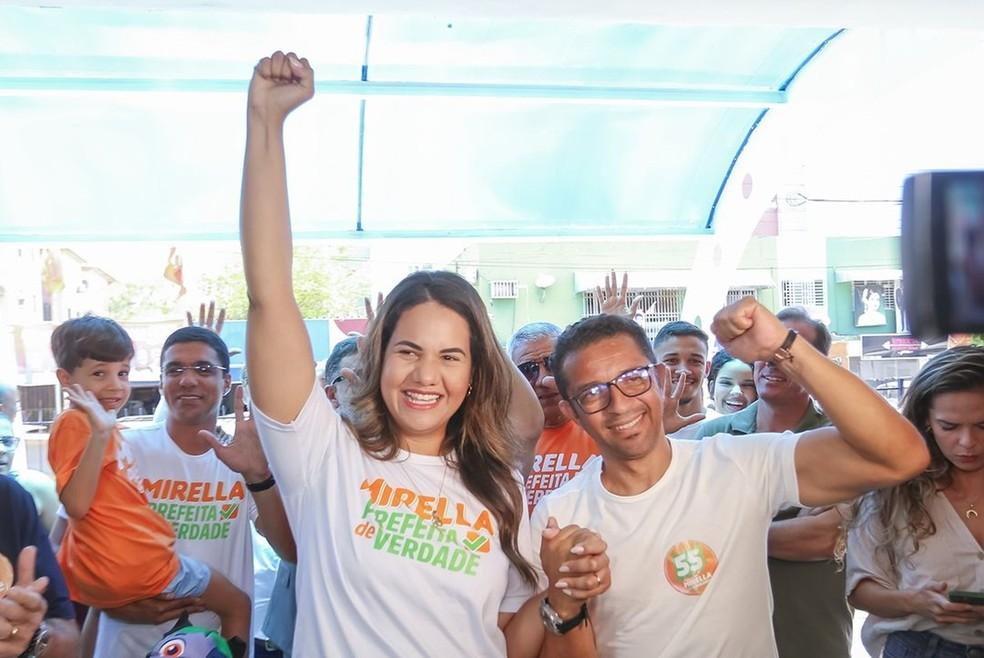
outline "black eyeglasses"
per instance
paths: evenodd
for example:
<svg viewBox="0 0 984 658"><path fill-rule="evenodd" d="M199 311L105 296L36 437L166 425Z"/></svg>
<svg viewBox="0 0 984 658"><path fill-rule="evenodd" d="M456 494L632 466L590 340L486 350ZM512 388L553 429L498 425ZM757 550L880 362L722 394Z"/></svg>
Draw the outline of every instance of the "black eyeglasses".
<svg viewBox="0 0 984 658"><path fill-rule="evenodd" d="M19 442L19 437L13 436L0 436L0 448L7 450L11 450L15 449Z"/></svg>
<svg viewBox="0 0 984 658"><path fill-rule="evenodd" d="M585 414L593 414L605 410L611 403L611 386L615 387L624 395L628 397L637 397L649 391L652 387L654 378L653 371L657 364L651 364L625 371L609 382L595 384L583 390L574 396L573 400Z"/></svg>
<svg viewBox="0 0 984 658"><path fill-rule="evenodd" d="M185 371L190 371L202 378L207 378L218 372L227 372L229 368L206 362L202 362L191 365L168 364L164 370L164 375L169 378L179 378Z"/></svg>
<svg viewBox="0 0 984 658"><path fill-rule="evenodd" d="M551 354L547 356L537 359L520 363L517 367L521 374L533 385L537 382L540 376L541 367L547 372L552 374L551 359Z"/></svg>

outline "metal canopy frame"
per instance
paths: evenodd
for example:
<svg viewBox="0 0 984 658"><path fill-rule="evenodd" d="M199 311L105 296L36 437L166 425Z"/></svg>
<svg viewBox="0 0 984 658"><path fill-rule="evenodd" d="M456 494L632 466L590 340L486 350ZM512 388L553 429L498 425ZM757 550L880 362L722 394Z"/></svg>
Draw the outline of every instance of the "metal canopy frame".
<svg viewBox="0 0 984 658"><path fill-rule="evenodd" d="M315 86L319 95L359 99L355 216L352 230L298 231L298 237L459 237L492 238L518 236L569 237L652 235L654 231L642 226L612 226L610 222L599 222L595 228L586 227L584 220L579 225L563 227L563 236L557 236L558 225L529 225L514 228L480 227L437 229L432 227L367 230L364 218L365 173L366 103L371 98L422 99L465 99L610 106L640 107L644 106L759 109L731 158L709 207L702 231L689 223L683 228L660 226L659 234L712 232L718 203L745 146L770 109L788 103L790 87L800 72L844 30L832 32L811 50L804 60L790 63L791 72L777 88L716 84L656 84L652 85L454 82L374 80L372 63L373 17L367 16L360 79L318 81ZM205 76L201 78L121 75L88 75L87 70L60 75L5 73L0 59L0 96L50 96L109 93L243 94L247 80ZM0 241L20 241L51 238L50 234L36 235L24 227L6 226L0 214ZM134 226L132 231L115 231L111 239L139 239L145 230ZM58 240L92 240L83 230L59 232ZM179 239L188 237L158 227L153 239ZM194 239L220 239L229 237L228 233L195 232Z"/></svg>

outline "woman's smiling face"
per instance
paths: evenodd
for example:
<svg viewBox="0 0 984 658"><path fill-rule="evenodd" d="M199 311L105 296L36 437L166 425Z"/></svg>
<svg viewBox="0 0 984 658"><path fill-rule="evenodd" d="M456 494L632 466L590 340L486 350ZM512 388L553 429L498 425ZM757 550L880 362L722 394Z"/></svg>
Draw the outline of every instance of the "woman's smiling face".
<svg viewBox="0 0 984 658"><path fill-rule="evenodd" d="M756 400L758 396L756 391L752 368L747 364L737 359L732 359L722 366L714 382L713 391L713 401L715 410L722 414L734 413L743 409Z"/></svg>

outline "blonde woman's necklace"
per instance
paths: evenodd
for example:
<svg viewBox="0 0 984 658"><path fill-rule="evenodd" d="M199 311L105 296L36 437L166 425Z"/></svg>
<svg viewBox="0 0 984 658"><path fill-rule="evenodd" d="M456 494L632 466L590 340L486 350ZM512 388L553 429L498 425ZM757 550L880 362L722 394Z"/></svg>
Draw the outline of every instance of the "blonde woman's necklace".
<svg viewBox="0 0 984 658"><path fill-rule="evenodd" d="M430 518L434 526L438 528L442 528L444 524L438 511L439 502L443 493L448 467L447 459L445 458L440 486L434 504L434 508ZM422 490L408 470L404 465L405 461L409 460L409 453L407 458L397 462L418 493L422 493Z"/></svg>
<svg viewBox="0 0 984 658"><path fill-rule="evenodd" d="M969 520L978 518L979 514L975 507L975 503L968 503L964 513L965 518Z"/></svg>

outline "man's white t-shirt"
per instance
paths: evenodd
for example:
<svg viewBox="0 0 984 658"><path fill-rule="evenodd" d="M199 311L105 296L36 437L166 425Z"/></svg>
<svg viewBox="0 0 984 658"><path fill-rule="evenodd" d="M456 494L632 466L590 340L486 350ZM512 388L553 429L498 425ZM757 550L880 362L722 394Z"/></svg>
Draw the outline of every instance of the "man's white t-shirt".
<svg viewBox="0 0 984 658"><path fill-rule="evenodd" d="M534 555L538 555L540 533L551 515L562 526L573 524L597 530L607 543L612 577L611 589L588 603L600 658L651 656L682 658L725 656L729 658L765 658L777 656L771 621L772 604L767 562L767 531L779 507L799 504L794 458L797 434L750 434L736 439L723 434L697 441L669 439L673 457L663 477L645 492L634 496L615 496L600 482L604 459L595 460L578 476L544 498L533 512Z"/></svg>
<svg viewBox="0 0 984 658"><path fill-rule="evenodd" d="M129 473L134 482L144 493L153 508L173 525L176 537L175 550L180 554L200 560L226 576L231 582L252 597L253 583L252 544L250 522L256 518L256 508L241 476L228 468L211 450L201 455L188 455L169 437L164 424L155 424L148 427L124 431L121 452L132 465ZM173 621L158 625L127 624L103 613L100 618L95 658L131 658L144 656L174 625ZM220 627L217 615L208 611L190 616L195 625L216 629ZM252 638L243 638L247 643L252 651Z"/></svg>
<svg viewBox="0 0 984 658"><path fill-rule="evenodd" d="M464 486L456 469L441 457L402 453L386 462L368 455L316 385L297 418L287 425L273 421L254 406L254 417L278 483L299 550L297 588L298 615L292 654L303 658L321 656L506 656L505 637L497 625L498 612L516 612L533 593L502 550L497 525L492 515ZM529 520L524 512L518 538L520 552L530 560ZM435 510L441 519L440 525L431 520Z"/></svg>

